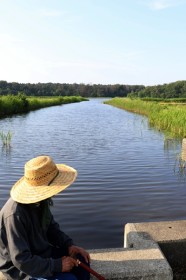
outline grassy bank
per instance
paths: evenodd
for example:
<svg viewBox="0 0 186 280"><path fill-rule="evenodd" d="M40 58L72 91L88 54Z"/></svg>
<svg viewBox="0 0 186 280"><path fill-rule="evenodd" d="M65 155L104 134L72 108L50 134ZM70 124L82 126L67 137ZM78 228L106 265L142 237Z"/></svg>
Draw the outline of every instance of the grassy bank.
<svg viewBox="0 0 186 280"><path fill-rule="evenodd" d="M52 106L60 105L70 103L85 101L86 99L79 96L74 96L54 97L28 97L23 94L19 94L15 96L14 95L2 96L0 98L0 118L4 117L9 116L16 114L25 113L34 110L47 107Z"/></svg>
<svg viewBox="0 0 186 280"><path fill-rule="evenodd" d="M167 104L163 104L155 102L143 101L139 99L119 98L114 98L104 103L129 111L140 114L145 115L149 118L149 124L157 128L157 129L162 130L166 132L170 135L177 138L183 138L186 134L186 107L179 105L174 105L174 106Z"/></svg>

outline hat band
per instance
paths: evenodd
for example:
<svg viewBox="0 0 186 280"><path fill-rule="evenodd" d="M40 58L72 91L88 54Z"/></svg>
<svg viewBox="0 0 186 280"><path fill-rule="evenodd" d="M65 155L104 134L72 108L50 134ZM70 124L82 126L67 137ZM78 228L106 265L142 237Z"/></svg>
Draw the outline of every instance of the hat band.
<svg viewBox="0 0 186 280"><path fill-rule="evenodd" d="M48 186L54 181L59 174L59 169L57 173L52 180L48 183Z"/></svg>

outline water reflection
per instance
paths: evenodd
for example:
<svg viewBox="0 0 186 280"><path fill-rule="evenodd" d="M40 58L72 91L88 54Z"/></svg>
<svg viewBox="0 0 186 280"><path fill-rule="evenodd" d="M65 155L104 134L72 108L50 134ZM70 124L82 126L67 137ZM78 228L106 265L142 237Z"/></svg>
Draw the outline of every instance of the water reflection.
<svg viewBox="0 0 186 280"><path fill-rule="evenodd" d="M7 158L7 159L11 158L11 154L12 148L10 145L6 146L7 145L2 145L1 150L1 157L3 158Z"/></svg>
<svg viewBox="0 0 186 280"><path fill-rule="evenodd" d="M185 137L182 141L182 147L180 152L177 156L177 168L179 176L184 178L185 180L186 178L186 139Z"/></svg>
<svg viewBox="0 0 186 280"><path fill-rule="evenodd" d="M181 144L181 140L176 139L172 138L165 138L164 141L164 150L167 151L176 151L180 148Z"/></svg>
<svg viewBox="0 0 186 280"><path fill-rule="evenodd" d="M180 152L177 152L175 160L174 171L174 172L178 177L179 179L183 179L185 182L186 176L186 139L181 140L169 139L168 140L168 144L169 142L168 148L169 146L168 150L171 150L171 147L174 151L178 150ZM181 148L178 148L179 147Z"/></svg>

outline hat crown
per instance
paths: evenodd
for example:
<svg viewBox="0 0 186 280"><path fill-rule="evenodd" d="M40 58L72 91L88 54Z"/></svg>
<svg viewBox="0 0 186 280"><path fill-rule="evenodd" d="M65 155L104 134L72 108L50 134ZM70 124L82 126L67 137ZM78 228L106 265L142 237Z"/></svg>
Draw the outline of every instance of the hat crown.
<svg viewBox="0 0 186 280"><path fill-rule="evenodd" d="M58 170L56 166L51 157L47 156L41 156L34 158L29 161L25 164L25 167L24 178L27 183L34 186L49 185L50 183L57 174L58 172Z"/></svg>

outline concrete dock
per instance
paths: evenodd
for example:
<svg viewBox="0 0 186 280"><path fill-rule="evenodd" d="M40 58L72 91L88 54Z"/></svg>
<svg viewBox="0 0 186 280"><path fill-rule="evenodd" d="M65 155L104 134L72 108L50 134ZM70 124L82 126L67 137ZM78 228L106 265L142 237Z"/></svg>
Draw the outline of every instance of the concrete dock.
<svg viewBox="0 0 186 280"><path fill-rule="evenodd" d="M150 279L159 280L186 279L186 220L182 220L180 221L166 221L160 222L138 223L130 223L125 225L124 232L124 248L120 248L103 250L98 250L90 251L92 260L91 267L100 273L108 280L131 279ZM92 279L96 279L93 276Z"/></svg>

